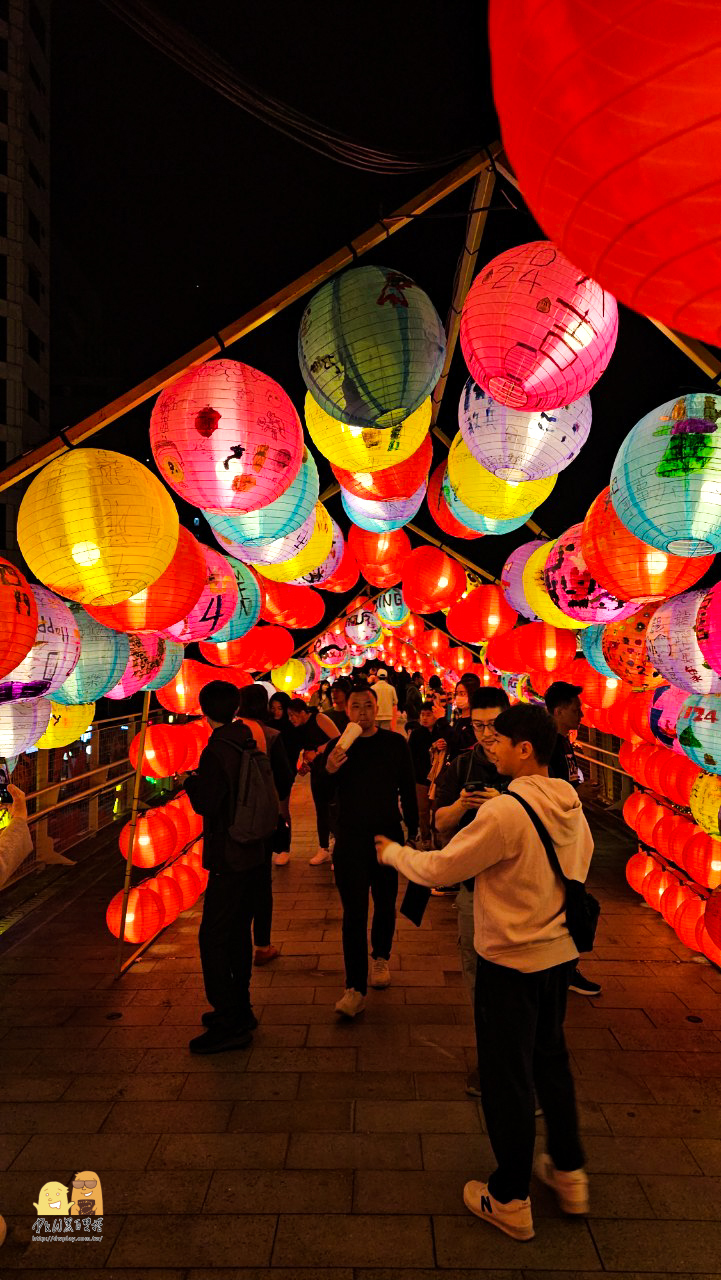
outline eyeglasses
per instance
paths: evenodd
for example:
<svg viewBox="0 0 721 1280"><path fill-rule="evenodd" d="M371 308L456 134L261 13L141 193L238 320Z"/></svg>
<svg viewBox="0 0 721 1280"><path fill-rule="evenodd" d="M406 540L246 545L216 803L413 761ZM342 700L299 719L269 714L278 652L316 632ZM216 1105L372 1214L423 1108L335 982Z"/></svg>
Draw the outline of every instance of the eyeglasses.
<svg viewBox="0 0 721 1280"><path fill-rule="evenodd" d="M97 1180L80 1180L78 1181L74 1180L72 1184L74 1188L90 1190L94 1189L97 1185Z"/></svg>
<svg viewBox="0 0 721 1280"><path fill-rule="evenodd" d="M496 720L494 719L490 721L483 722L472 720L472 725L475 732L480 734L484 732L495 732Z"/></svg>

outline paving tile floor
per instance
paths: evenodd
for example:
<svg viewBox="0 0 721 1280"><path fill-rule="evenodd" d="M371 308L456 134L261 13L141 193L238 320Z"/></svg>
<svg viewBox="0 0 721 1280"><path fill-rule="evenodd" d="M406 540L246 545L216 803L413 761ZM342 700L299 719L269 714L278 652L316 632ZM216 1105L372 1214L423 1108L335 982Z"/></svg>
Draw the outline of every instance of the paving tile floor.
<svg viewBox="0 0 721 1280"><path fill-rule="evenodd" d="M464 1094L465 1074L474 1061L472 1015L459 968L453 900L434 898L420 930L399 918L389 991L371 993L363 1019L340 1025L332 1007L342 987L339 904L329 866L308 866L315 844L308 784L300 781L293 795L294 849L292 863L274 871L274 940L282 956L253 975L253 1001L261 1023L249 1050L206 1058L191 1057L186 1048L205 1006L197 952L198 906L181 917L119 982L112 977L116 950L104 924L105 906L122 881L117 855L98 854L98 873L76 898L69 870L61 891L0 940L0 1208L8 1220L9 1238L0 1252L0 1274L167 1280L420 1280L437 1271L449 1280L579 1277L721 1277L721 973L680 945L671 931L627 889L622 869L629 851L624 836L606 821L597 827L592 883L604 906L596 948L583 970L604 984L600 999L571 996L567 1024L591 1177L592 1213L584 1220L565 1220L547 1189L533 1187L536 1238L527 1245L513 1242L467 1215L460 1198L464 1180L486 1174L492 1160L479 1105ZM60 1248L32 1241L33 1203L46 1180L68 1180L80 1169L95 1169L102 1179L105 1208L103 1240Z"/></svg>

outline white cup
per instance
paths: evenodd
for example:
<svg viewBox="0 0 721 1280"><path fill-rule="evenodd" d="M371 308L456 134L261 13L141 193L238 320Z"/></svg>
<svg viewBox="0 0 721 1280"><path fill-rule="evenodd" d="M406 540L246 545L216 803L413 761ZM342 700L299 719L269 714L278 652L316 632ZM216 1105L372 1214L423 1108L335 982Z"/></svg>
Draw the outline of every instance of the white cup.
<svg viewBox="0 0 721 1280"><path fill-rule="evenodd" d="M343 731L336 743L335 746L339 747L346 752L357 738L362 735L362 727L356 722L350 722Z"/></svg>

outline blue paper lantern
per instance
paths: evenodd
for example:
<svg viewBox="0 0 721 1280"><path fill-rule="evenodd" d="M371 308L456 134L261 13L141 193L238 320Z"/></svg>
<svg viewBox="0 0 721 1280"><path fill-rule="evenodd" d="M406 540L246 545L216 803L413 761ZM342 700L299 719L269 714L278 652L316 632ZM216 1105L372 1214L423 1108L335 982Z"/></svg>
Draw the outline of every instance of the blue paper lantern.
<svg viewBox="0 0 721 1280"><path fill-rule="evenodd" d="M600 674L608 678L618 678L609 666L603 653L602 640L605 624L592 624L579 632L581 649L589 665Z"/></svg>
<svg viewBox="0 0 721 1280"><path fill-rule="evenodd" d="M341 488L341 498L344 509L351 521L359 527L370 532L388 532L402 528L416 515L422 504L427 487L425 480L411 497L389 500L360 499Z"/></svg>
<svg viewBox="0 0 721 1280"><path fill-rule="evenodd" d="M698 557L721 551L721 436L717 431L721 410L721 396L705 393L691 393L665 403L643 417L624 440L614 463L610 489L613 506L624 526L637 537L654 547L677 556Z"/></svg>
<svg viewBox="0 0 721 1280"><path fill-rule="evenodd" d="M332 417L348 425L390 427L399 424L427 398L440 376L445 356L446 340L443 325L429 297L406 275L383 267L367 265L346 270L322 286L312 297L301 319L298 346L300 368L304 380L315 401Z"/></svg>
<svg viewBox="0 0 721 1280"><path fill-rule="evenodd" d="M160 667L153 678L143 686L143 691L161 689L177 675L182 665L185 651L183 644L168 638L165 641L165 655ZM217 639L214 634L213 643Z"/></svg>
<svg viewBox="0 0 721 1280"><path fill-rule="evenodd" d="M231 543L261 549L265 545L294 532L312 515L319 495L319 479L316 463L306 447L299 472L290 486L282 495L261 509L247 513L231 513L220 511L202 511L213 532L221 538Z"/></svg>
<svg viewBox="0 0 721 1280"><path fill-rule="evenodd" d="M115 631L99 623L78 604L68 602L68 607L73 615L80 634L81 644L80 656L75 667L62 686L53 693L53 701L65 705L77 705L95 702L118 683L129 661L129 639L126 633Z"/></svg>
<svg viewBox="0 0 721 1280"><path fill-rule="evenodd" d="M687 698L681 708L676 725L678 742L687 756L707 773L721 774L721 696L694 694Z"/></svg>
<svg viewBox="0 0 721 1280"><path fill-rule="evenodd" d="M380 621L384 626L397 627L403 624L410 614L410 610L404 599L401 587L396 586L389 589L376 598L375 605L375 611Z"/></svg>
<svg viewBox="0 0 721 1280"><path fill-rule="evenodd" d="M235 577L238 588L238 600L231 618L219 631L213 633L211 641L215 644L225 643L240 638L249 632L259 620L262 606L262 592L259 582L250 568L232 556L227 556Z"/></svg>
<svg viewBox="0 0 721 1280"><path fill-rule="evenodd" d="M591 398L586 395L566 406L532 412L512 408L498 403L470 377L464 386L459 406L459 427L464 440L476 460L498 477L513 482L529 481L557 474L571 463L587 440L591 425Z"/></svg>

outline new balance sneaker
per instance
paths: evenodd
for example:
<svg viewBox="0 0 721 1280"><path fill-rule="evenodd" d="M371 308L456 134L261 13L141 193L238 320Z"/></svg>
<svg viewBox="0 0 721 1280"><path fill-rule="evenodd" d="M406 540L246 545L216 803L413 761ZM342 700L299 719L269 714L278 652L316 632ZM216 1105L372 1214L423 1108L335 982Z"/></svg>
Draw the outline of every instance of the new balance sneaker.
<svg viewBox="0 0 721 1280"><path fill-rule="evenodd" d="M345 990L343 995L337 1002L335 1006L335 1011L345 1017L352 1018L364 1010L366 1003L366 996L362 994L354 989L350 988Z"/></svg>
<svg viewBox="0 0 721 1280"><path fill-rule="evenodd" d="M493 1225L515 1240L528 1241L534 1237L530 1198L522 1199L514 1199L506 1203L499 1202L489 1192L487 1184L476 1181L470 1181L464 1185L463 1197L466 1207L479 1218Z"/></svg>
<svg viewBox="0 0 721 1280"><path fill-rule="evenodd" d="M328 849L320 847L314 857L309 860L309 865L316 866L331 862L331 856Z"/></svg>
<svg viewBox="0 0 721 1280"><path fill-rule="evenodd" d="M371 960L371 966L370 985L375 989L386 989L391 983L391 974L388 960L378 957Z"/></svg>
<svg viewBox="0 0 721 1280"><path fill-rule="evenodd" d="M542 1153L534 1162L534 1173L540 1180L555 1191L561 1208L567 1214L583 1215L589 1213L589 1189L587 1173L582 1168L571 1171L558 1171L547 1153Z"/></svg>
<svg viewBox="0 0 721 1280"><path fill-rule="evenodd" d="M280 950L271 944L266 947L256 947L254 953L254 960L253 962L255 966L263 966L279 956Z"/></svg>
<svg viewBox="0 0 721 1280"><path fill-rule="evenodd" d="M576 968L573 972L569 984L569 990L586 996L596 996L600 994L602 989L600 984L594 982L588 979Z"/></svg>

